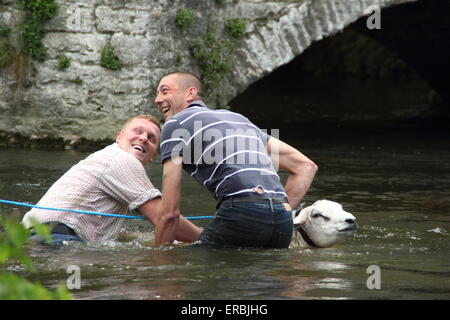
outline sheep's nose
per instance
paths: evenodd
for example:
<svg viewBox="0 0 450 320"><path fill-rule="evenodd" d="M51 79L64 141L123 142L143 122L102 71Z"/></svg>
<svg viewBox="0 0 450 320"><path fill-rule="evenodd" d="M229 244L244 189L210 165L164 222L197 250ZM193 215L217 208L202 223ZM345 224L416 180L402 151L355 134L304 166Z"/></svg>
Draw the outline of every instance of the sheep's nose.
<svg viewBox="0 0 450 320"><path fill-rule="evenodd" d="M349 219L351 218L347 219L344 221L350 224L354 224L355 223L355 219Z"/></svg>

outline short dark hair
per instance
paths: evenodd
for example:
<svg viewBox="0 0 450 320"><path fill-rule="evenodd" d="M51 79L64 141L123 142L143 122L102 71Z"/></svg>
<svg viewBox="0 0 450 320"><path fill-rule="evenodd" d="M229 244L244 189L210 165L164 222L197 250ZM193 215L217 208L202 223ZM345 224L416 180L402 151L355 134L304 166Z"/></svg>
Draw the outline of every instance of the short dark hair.
<svg viewBox="0 0 450 320"><path fill-rule="evenodd" d="M190 87L194 87L197 88L197 96L201 101L203 98L203 85L201 79L195 74L190 72L178 71L174 71L176 72L171 72L166 74L162 77L161 78L159 82L165 77L169 76L170 75L176 75L180 76L181 80L178 80L178 83L182 89L186 89Z"/></svg>

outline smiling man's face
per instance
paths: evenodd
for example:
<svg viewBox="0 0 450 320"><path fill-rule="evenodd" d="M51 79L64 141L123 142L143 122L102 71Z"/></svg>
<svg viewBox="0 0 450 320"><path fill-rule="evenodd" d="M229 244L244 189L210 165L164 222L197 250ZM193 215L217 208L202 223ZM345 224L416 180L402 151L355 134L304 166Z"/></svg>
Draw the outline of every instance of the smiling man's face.
<svg viewBox="0 0 450 320"><path fill-rule="evenodd" d="M156 106L163 115L166 121L172 116L186 108L189 103L189 99L187 90L180 87L179 81L177 81L179 75L173 74L165 77L161 80L157 89L155 101Z"/></svg>
<svg viewBox="0 0 450 320"><path fill-rule="evenodd" d="M116 141L121 149L131 154L139 160L143 164L149 163L156 154L160 139L160 128L154 123L145 119L136 118L126 125L116 136Z"/></svg>

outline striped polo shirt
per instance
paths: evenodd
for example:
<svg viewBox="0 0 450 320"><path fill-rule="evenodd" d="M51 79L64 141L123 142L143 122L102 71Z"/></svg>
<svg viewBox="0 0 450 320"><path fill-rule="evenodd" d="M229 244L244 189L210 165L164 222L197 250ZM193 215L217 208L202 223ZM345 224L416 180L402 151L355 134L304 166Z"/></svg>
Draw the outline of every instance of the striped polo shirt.
<svg viewBox="0 0 450 320"><path fill-rule="evenodd" d="M164 125L161 136L161 158L162 162L170 158L182 158L183 169L208 190L218 200L230 196L247 194L261 188L265 191L263 197L268 198L287 197L285 190L267 152L266 147L269 136L242 115L226 110L211 110L201 101L195 101L185 109L170 118Z"/></svg>

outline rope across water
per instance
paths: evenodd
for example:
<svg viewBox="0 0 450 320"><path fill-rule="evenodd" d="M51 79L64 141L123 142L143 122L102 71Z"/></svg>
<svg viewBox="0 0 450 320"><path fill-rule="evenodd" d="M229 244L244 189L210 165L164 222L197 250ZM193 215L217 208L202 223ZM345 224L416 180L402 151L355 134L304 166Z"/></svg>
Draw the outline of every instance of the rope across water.
<svg viewBox="0 0 450 320"><path fill-rule="evenodd" d="M79 210L67 209L48 207L44 207L26 203L1 199L0 198L0 203L15 205L26 207L35 208L44 210L63 211L82 214L95 215L120 218L135 219L145 220L145 217L136 216L124 215L109 213L103 213L88 211ZM183 217L188 220L207 219L211 219L215 216L194 216L192 217Z"/></svg>

